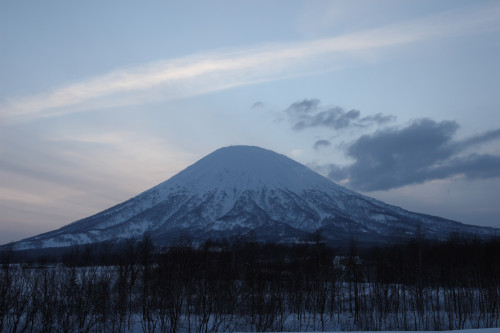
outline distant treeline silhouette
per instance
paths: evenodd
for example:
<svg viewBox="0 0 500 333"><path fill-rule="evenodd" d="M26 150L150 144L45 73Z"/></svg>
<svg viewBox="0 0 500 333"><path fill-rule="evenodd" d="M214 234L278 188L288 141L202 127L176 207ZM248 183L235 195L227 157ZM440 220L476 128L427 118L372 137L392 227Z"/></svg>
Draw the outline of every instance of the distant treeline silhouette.
<svg viewBox="0 0 500 333"><path fill-rule="evenodd" d="M196 248L185 242L173 247L158 249L147 235L141 241L115 246L108 244L75 248L60 257L61 263L51 263L49 257L18 264L11 263L14 253L7 251L2 252L2 267L0 273L0 332L89 332L142 330L146 332L275 331L368 330L435 330L492 327L499 327L500 319L500 239L485 240L454 236L445 242L430 241L418 236L414 239L385 247L359 248L354 239L345 250L326 247L317 234L310 242L290 245L237 240L208 241Z"/></svg>

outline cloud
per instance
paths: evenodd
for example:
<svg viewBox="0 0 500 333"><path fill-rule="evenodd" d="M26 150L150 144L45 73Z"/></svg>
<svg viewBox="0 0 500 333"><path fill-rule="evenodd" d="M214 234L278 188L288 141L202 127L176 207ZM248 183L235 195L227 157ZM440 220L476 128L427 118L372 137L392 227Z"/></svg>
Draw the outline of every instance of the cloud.
<svg viewBox="0 0 500 333"><path fill-rule="evenodd" d="M309 113L314 112L318 109L320 102L320 100L316 99L304 99L304 100L292 103L287 109L286 112L292 116L301 116Z"/></svg>
<svg viewBox="0 0 500 333"><path fill-rule="evenodd" d="M490 141L500 139L500 129L491 131L460 141L454 141L453 137L460 125L453 121L436 122L430 119L421 119L415 121L405 128L380 130L371 135L363 135L348 146L345 154L356 161L348 166L329 165L328 175L331 179L342 182L355 189L367 191L386 190L412 184L422 183L433 180L449 178L455 176L462 176L467 179L479 179L500 177L500 156L488 154L465 154L466 149Z"/></svg>
<svg viewBox="0 0 500 333"><path fill-rule="evenodd" d="M462 158L453 158L445 165L438 167L433 170L431 169L430 175L439 178L445 178L457 174L464 174L467 179L483 179L500 177L500 156L496 156L489 154L472 154Z"/></svg>
<svg viewBox="0 0 500 333"><path fill-rule="evenodd" d="M12 142L8 145L0 146L2 157L0 161L0 204L6 201L17 202L26 206L43 202L53 202L59 200L68 200L76 196L97 197L111 204L116 204L117 198L124 199L123 195L134 195L143 190L146 185L155 185L173 175L191 162L191 156L175 148L168 142L138 135L126 131L82 133L61 134L47 133L43 130L29 133L15 132L16 129L6 129ZM84 200L80 200L80 204L85 205Z"/></svg>
<svg viewBox="0 0 500 333"><path fill-rule="evenodd" d="M495 140L500 138L500 129L496 129L498 130L492 130L476 136L467 139L457 143L457 145L463 148L467 147L472 146L490 141Z"/></svg>
<svg viewBox="0 0 500 333"><path fill-rule="evenodd" d="M363 127L375 124L383 124L395 119L395 117L390 115L377 114L372 116L366 116L361 118L361 112L354 109L347 111L339 106L327 107L321 107L319 99L306 99L296 102L290 105L285 111L292 123L293 129L298 131L314 127L325 127L337 130L354 126L357 127Z"/></svg>
<svg viewBox="0 0 500 333"><path fill-rule="evenodd" d="M260 101L258 101L254 103L251 108L254 109L259 109L264 108L264 103Z"/></svg>
<svg viewBox="0 0 500 333"><path fill-rule="evenodd" d="M139 104L153 101L174 99L257 83L326 72L340 67L339 53L360 62L359 53L429 39L468 34L481 33L499 29L500 5L490 3L460 9L398 23L379 28L346 34L324 39L278 44L270 44L248 49L226 49L200 53L175 59L167 59L130 68L118 69L96 77L78 82L68 83L54 89L34 95L3 99L0 103L0 120L7 121L47 117L100 108ZM346 115L344 121L350 122L350 117L356 117L356 111ZM335 124L342 122L336 119Z"/></svg>
<svg viewBox="0 0 500 333"><path fill-rule="evenodd" d="M331 146L331 142L327 140L319 140L315 142L314 147L315 150L320 150L318 149L323 148Z"/></svg>
<svg viewBox="0 0 500 333"><path fill-rule="evenodd" d="M361 124L368 124L372 123L383 124L393 121L397 118L396 117L392 115L385 115L381 113L377 113L377 114L369 116L364 117L359 120Z"/></svg>

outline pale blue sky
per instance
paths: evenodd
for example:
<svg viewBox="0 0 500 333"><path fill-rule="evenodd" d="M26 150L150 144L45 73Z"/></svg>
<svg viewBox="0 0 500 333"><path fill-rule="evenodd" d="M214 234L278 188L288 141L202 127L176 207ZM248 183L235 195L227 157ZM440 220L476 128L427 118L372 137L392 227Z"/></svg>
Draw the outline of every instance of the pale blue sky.
<svg viewBox="0 0 500 333"><path fill-rule="evenodd" d="M500 3L496 1L148 1L0 1L0 243L35 235L90 215L125 200L161 182L221 146L237 144L256 145L282 153L312 167L345 186L406 209L475 224L500 227L500 35Z"/></svg>

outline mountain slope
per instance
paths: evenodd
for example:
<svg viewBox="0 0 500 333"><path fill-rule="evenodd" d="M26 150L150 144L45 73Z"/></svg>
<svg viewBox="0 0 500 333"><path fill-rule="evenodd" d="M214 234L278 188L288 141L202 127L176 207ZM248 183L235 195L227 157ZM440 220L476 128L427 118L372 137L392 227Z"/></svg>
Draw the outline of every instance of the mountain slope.
<svg viewBox="0 0 500 333"><path fill-rule="evenodd" d="M482 236L490 235L494 229L471 226L440 218L409 212L348 190L285 156L258 147L244 146L233 146L220 149L210 154L166 181L135 197L95 215L75 222L56 230L17 242L14 246L18 249L30 249L67 246L105 241L118 241L123 239L140 237L148 231L157 243L170 244L181 238L187 238L197 241L208 239L250 234L262 240L285 242L295 241L319 230L323 237L333 243L355 238L362 242L380 243L414 235L418 227L427 237L443 239L451 232L472 233Z"/></svg>

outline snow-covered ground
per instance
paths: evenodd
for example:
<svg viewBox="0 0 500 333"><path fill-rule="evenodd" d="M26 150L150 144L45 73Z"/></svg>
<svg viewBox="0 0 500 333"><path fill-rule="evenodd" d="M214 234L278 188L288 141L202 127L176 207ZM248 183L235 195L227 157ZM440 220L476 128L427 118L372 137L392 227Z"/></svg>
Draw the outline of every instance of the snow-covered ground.
<svg viewBox="0 0 500 333"><path fill-rule="evenodd" d="M400 332L409 333L416 333L416 332L420 333L424 332L429 333L444 333L448 332L461 333L495 333L500 332L500 328L479 328L477 329L460 330L446 331L377 331L377 333L396 333ZM348 333L367 333L367 331L351 331ZM337 331L332 331L331 333L335 332L339 332Z"/></svg>

